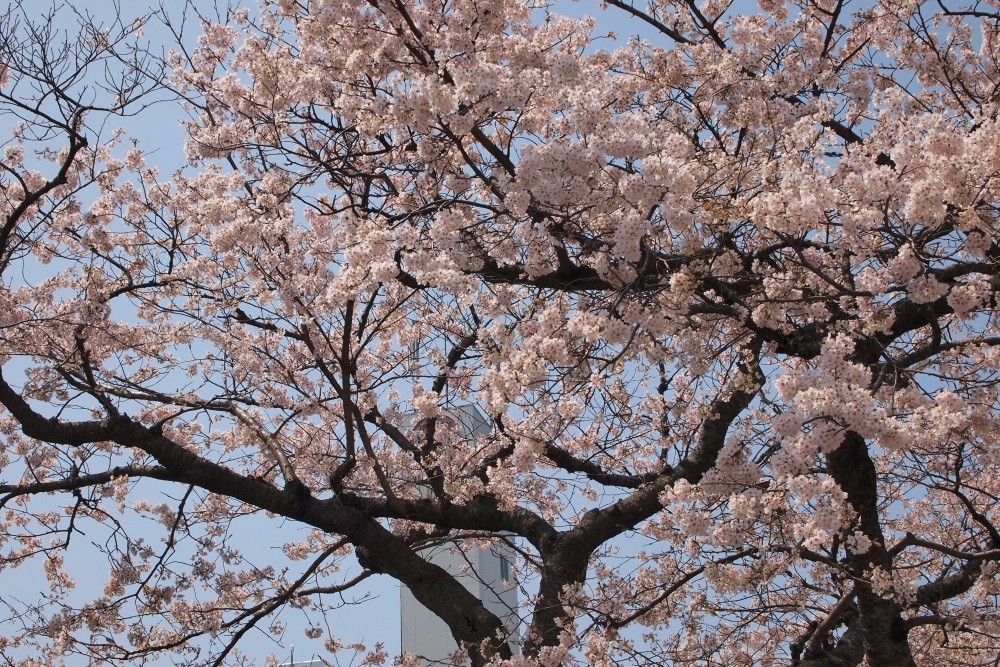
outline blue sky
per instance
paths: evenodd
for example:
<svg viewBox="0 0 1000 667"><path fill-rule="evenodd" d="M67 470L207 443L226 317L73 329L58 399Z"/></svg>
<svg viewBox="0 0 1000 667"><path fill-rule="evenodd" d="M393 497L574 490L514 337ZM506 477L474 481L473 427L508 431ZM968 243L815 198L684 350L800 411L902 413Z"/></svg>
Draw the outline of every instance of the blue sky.
<svg viewBox="0 0 1000 667"><path fill-rule="evenodd" d="M376 576L366 582L373 597L359 607L348 606L326 619L334 633L344 641L383 642L391 655L399 651L399 590L396 581L384 576ZM162 102L123 122L127 133L139 140L141 147L148 152L147 163L158 166L164 176L183 166L183 143L185 136L180 124L183 117L176 105ZM279 546L305 536L307 530L290 522L252 519L243 523L246 534L232 535L233 542L255 561L280 563L284 559ZM273 653L286 660L293 649L297 660L306 660L314 653L328 657L322 650L322 640L308 640L302 632L304 625L299 611L288 609L280 617L289 625L281 647L259 633L251 631L240 645L246 654L259 656L259 664L263 664L265 655ZM641 22L628 20L622 12L614 10L602 11L595 2L570 2L562 0L553 5L552 11L578 17L590 14L599 19L597 34L616 33L620 42L635 34L654 40L658 37ZM44 584L40 560L16 570L0 572L0 584L5 596L31 601ZM84 539L76 540L68 559L93 559L94 577L78 581L78 597L83 599L88 591L100 590L107 566L106 559L86 542L99 540L100 532L96 530ZM112 19L117 8L123 12L123 22L130 23L144 14L142 3L114 3L108 0L78 0L98 22ZM151 20L146 29L150 41L155 45L162 41L169 47L171 36L161 25ZM70 37L74 19L64 10L60 20L64 21ZM167 2L167 10L177 15L183 3ZM197 24L196 20L188 27L191 40L197 35ZM597 42L600 48L611 48L615 45L608 39ZM174 497L183 491L173 488L162 491ZM291 563L301 571L305 563ZM170 664L170 658L165 658L157 664Z"/></svg>

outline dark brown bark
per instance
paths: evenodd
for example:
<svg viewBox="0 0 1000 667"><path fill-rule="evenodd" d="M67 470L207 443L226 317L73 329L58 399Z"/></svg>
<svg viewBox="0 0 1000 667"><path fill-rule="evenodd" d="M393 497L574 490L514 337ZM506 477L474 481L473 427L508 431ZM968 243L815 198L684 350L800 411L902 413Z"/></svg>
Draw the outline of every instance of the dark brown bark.
<svg viewBox="0 0 1000 667"><path fill-rule="evenodd" d="M503 633L503 623L460 583L443 569L414 553L406 542L385 529L376 519L356 509L334 501L315 499L301 482L282 490L260 480L245 476L198 456L154 430L123 416L114 417L104 422L69 423L41 417L0 376L0 402L19 420L26 435L43 441L76 445L98 441L113 441L123 446L141 449L155 458L162 467L156 476L172 479L248 503L279 515L285 516L334 534L345 535L359 550L359 559L366 568L388 574L406 585L421 603L445 621L457 641L469 644L474 665L485 664L486 657L493 654L510 657L509 645L492 639Z"/></svg>
<svg viewBox="0 0 1000 667"><path fill-rule="evenodd" d="M878 568L887 573L892 572L892 559L886 548L878 510L878 482L875 467L869 455L865 441L857 432L849 431L838 448L826 455L829 472L847 496L847 500L857 514L857 527L873 544L865 554L848 551L847 568L856 581L856 598L859 617L857 621L869 664L885 667L914 667L914 661L907 637L907 631L900 604L884 599L875 592L869 582L873 569Z"/></svg>
<svg viewBox="0 0 1000 667"><path fill-rule="evenodd" d="M833 647L820 653L811 653L807 651L804 655L796 657L793 650L793 667L855 667L861 663L865 656L865 643L862 630L862 625L859 621L855 620L835 643Z"/></svg>
<svg viewBox="0 0 1000 667"><path fill-rule="evenodd" d="M549 538L538 545L542 563L539 599L525 645L525 654L534 655L541 647L558 645L560 629L559 621L568 615L561 601L565 588L585 582L590 555L601 545L632 528L664 508L659 498L662 492L682 479L695 484L716 464L731 424L751 403L757 392L737 389L721 393L713 403L712 416L703 422L698 443L687 457L674 468L668 469L652 482L641 487L624 499L607 507L588 511L573 530ZM759 370L741 367L743 373L758 377ZM755 356L760 350L758 340L749 348Z"/></svg>
<svg viewBox="0 0 1000 667"><path fill-rule="evenodd" d="M184 481L215 493L234 498L349 539L359 550L359 561L367 568L390 575L407 586L418 601L437 615L448 625L457 642L470 644L470 655L474 665L485 664L486 657L495 653L508 658L511 651L506 643L492 644L492 640L503 633L503 621L486 609L482 602L445 570L417 555L404 541L387 530L375 519L336 501L315 499L303 488L278 489L266 483L245 477L195 455L168 439L126 418L117 418L108 426L109 438L125 446L137 447L147 452Z"/></svg>

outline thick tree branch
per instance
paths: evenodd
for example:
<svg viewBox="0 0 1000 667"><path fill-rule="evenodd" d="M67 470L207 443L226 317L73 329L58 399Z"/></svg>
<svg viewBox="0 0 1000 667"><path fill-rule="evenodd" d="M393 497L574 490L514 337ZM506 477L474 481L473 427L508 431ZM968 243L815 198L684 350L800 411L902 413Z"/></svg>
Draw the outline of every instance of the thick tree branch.
<svg viewBox="0 0 1000 667"><path fill-rule="evenodd" d="M119 477L149 478L167 481L176 481L175 477L164 468L157 466L127 465L113 468L104 472L85 475L75 475L61 479L23 484L0 484L0 494L5 494L0 500L0 508L4 507L11 499L21 496L48 493L59 491L73 491L109 483Z"/></svg>

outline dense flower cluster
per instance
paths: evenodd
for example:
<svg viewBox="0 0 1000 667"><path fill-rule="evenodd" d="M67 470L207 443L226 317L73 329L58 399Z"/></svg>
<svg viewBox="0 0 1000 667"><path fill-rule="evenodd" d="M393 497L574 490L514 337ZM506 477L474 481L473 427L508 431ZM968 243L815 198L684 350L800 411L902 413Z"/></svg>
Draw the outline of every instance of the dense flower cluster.
<svg viewBox="0 0 1000 667"><path fill-rule="evenodd" d="M367 665L416 660L338 638L327 621L377 574L392 575L444 621L474 665L798 665L989 665L1000 649L1000 527L994 509L1000 490L1000 327L996 313L1000 268L1000 110L997 87L1000 5L908 2L759 2L759 12L736 16L727 3L607 2L596 18L568 19L522 1L283 0L202 23L197 42L177 44L161 80L139 44L142 25L89 30L78 49L53 50L7 12L0 31L0 115L12 130L0 158L0 578L37 558L48 589L44 603L10 607L0 624L0 657L19 664L54 664L76 653L113 664L142 664L170 651L180 664L248 664L237 644L252 627L282 637L284 606L307 615L306 638ZM446 540L512 542L524 604L518 633L420 552ZM157 148L104 129L168 90L186 113L186 167L167 177L154 166ZM125 83L101 101L72 73L116 64ZM73 559L85 540L107 558L103 582ZM602 40L604 20L635 19L641 38ZM471 437L451 415L474 404L487 424ZM263 563L256 540L272 539L281 559Z"/></svg>

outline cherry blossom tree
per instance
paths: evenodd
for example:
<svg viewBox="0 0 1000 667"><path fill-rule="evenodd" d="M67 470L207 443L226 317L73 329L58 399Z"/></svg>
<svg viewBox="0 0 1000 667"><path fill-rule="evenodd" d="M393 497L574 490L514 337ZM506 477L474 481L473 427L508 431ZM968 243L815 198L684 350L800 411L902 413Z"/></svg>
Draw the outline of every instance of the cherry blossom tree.
<svg viewBox="0 0 1000 667"><path fill-rule="evenodd" d="M282 0L204 20L197 45L171 44L167 81L135 45L141 25L120 23L64 44L13 8L0 27L0 112L13 132L4 147L0 195L0 363L0 578L41 562L49 587L37 605L6 602L0 653L11 664L52 664L78 654L102 664L146 664L169 652L178 665L250 664L238 644L253 627L281 633L271 617L284 607L300 608L331 652L350 645L330 621L344 600L361 599L372 574L391 575L446 623L474 665L963 666L993 664L999 649L1000 370L998 205L1000 190L1000 4L993 0L762 1L752 12L724 1L608 0L581 21L520 0ZM420 556L429 546L455 540L510 543L523 600L520 654L505 643L512 631L446 571ZM173 95L188 132L186 168L168 175L155 168L156 149L110 130L158 90ZM475 403L493 423L490 434L469 440L446 417L449 406ZM246 530L284 553L263 564L239 545ZM89 542L107 558L98 568L73 556ZM604 40L608 20L645 38ZM369 664L392 660L380 647L355 648ZM74 581L101 579L87 594Z"/></svg>

